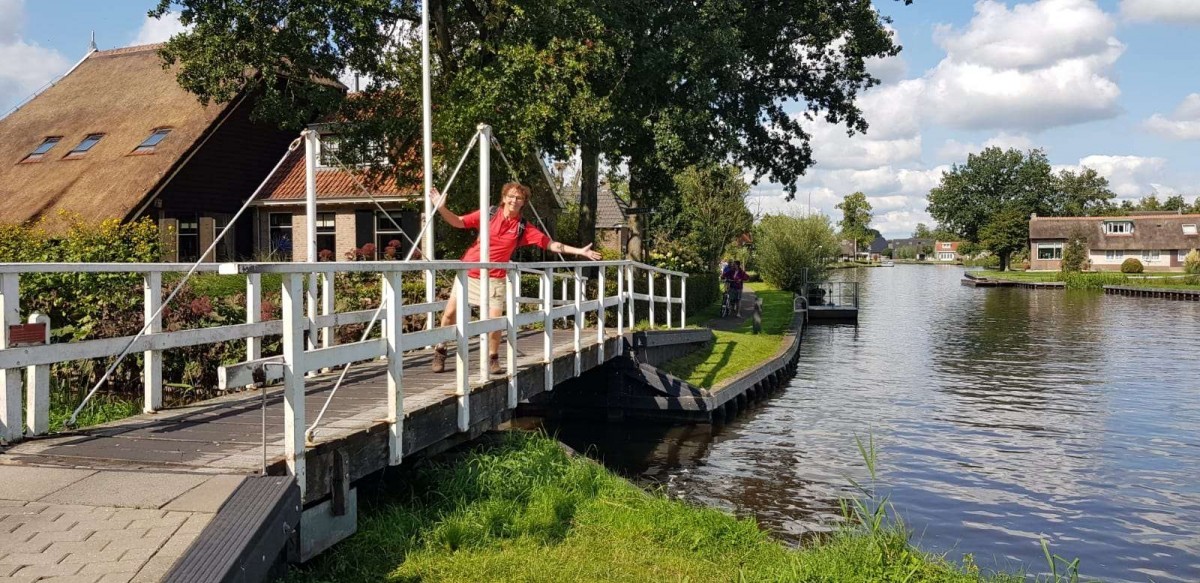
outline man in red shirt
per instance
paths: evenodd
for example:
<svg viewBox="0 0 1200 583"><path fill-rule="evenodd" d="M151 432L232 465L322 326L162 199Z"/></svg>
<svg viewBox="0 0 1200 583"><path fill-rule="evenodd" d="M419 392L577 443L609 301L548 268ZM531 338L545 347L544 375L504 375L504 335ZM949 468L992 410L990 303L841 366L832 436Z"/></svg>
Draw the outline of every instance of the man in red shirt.
<svg viewBox="0 0 1200 583"><path fill-rule="evenodd" d="M588 245L582 248L572 247L553 240L533 225L524 224L521 212L530 195L529 188L518 183L506 183L501 190L501 203L497 211L489 220L489 262L508 262L518 246L535 245L553 252L575 255L584 259L599 260L601 256ZM505 269L491 269L489 273L489 318L504 316L506 292ZM460 216L442 206L438 206L439 215L453 228L478 229L482 223L479 210ZM500 331L489 334L489 374L504 374L499 359ZM457 278L441 320L441 327L454 324L457 309L458 283ZM481 286L479 269L468 271L468 300L470 305L478 305ZM444 372L447 352L444 344L435 345L432 366L434 372ZM480 262L480 242L477 238L460 259L465 262Z"/></svg>

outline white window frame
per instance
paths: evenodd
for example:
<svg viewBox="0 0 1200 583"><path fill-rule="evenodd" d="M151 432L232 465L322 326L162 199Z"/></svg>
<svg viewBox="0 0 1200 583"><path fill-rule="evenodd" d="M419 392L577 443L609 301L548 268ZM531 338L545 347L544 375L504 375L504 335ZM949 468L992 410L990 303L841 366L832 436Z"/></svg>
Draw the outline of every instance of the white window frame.
<svg viewBox="0 0 1200 583"><path fill-rule="evenodd" d="M1105 233L1111 235L1132 235L1134 230L1134 226L1132 221L1107 221L1105 224Z"/></svg>
<svg viewBox="0 0 1200 583"><path fill-rule="evenodd" d="M316 233L318 240L317 250L318 254L324 250L328 250L334 253L336 261L337 254L336 243L336 212L317 212ZM322 247L319 243L322 237L327 237L329 236L334 237L334 245L329 248Z"/></svg>
<svg viewBox="0 0 1200 583"><path fill-rule="evenodd" d="M336 161L325 159L326 148L330 154L336 155L340 150L340 139L337 133L320 133L317 142L317 151L316 155L318 168L338 168ZM385 151L373 140L367 147L367 153L375 162L386 165L388 161ZM370 166L373 162L361 162L357 164L347 166L363 167Z"/></svg>
<svg viewBox="0 0 1200 583"><path fill-rule="evenodd" d="M1055 243L1036 243L1035 256L1037 260L1050 261L1060 261L1062 258L1064 244L1060 242ZM1047 249L1051 251L1051 255L1056 255L1056 257L1044 258L1040 255L1043 249Z"/></svg>
<svg viewBox="0 0 1200 583"><path fill-rule="evenodd" d="M941 244L941 249L944 250L952 250L952 243L948 242L944 242L942 243Z"/></svg>
<svg viewBox="0 0 1200 583"><path fill-rule="evenodd" d="M955 253L951 252L939 252L938 255L939 260L944 261L951 261L955 260Z"/></svg>
<svg viewBox="0 0 1200 583"><path fill-rule="evenodd" d="M1121 262L1124 260L1125 254L1124 250L1105 250L1105 257L1106 261L1113 262Z"/></svg>
<svg viewBox="0 0 1200 583"><path fill-rule="evenodd" d="M290 260L294 252L296 243L294 230L292 221L294 213L288 212L268 212L267 231L267 245L268 251L272 254L276 252L272 230L275 229L287 231L290 243L290 247L286 252L286 257ZM288 220L286 224L274 225L272 218L275 216L287 216Z"/></svg>
<svg viewBox="0 0 1200 583"><path fill-rule="evenodd" d="M1182 224L1182 230L1184 235L1198 235L1197 224Z"/></svg>
<svg viewBox="0 0 1200 583"><path fill-rule="evenodd" d="M1156 262L1160 260L1161 254L1160 250L1141 250L1141 258L1143 262Z"/></svg>

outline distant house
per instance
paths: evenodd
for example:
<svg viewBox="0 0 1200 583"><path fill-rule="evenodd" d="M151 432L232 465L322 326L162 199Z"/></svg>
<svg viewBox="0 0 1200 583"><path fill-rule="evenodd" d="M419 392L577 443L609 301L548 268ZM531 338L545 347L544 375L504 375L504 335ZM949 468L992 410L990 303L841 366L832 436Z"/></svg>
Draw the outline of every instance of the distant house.
<svg viewBox="0 0 1200 583"><path fill-rule="evenodd" d="M601 180L597 194L596 231L596 242L598 247L614 250L620 252L627 243L627 238L629 234L626 211L628 207L627 203L617 197L606 180Z"/></svg>
<svg viewBox="0 0 1200 583"><path fill-rule="evenodd" d="M53 234L67 225L59 213L70 213L90 220L151 218L160 225L167 261L195 261L278 161L297 134L250 120L252 99L243 94L228 103L201 105L196 97L178 86L173 69L163 69L157 44L90 52L86 57L55 84L0 121L0 224L22 224L38 221ZM207 261L221 261L252 256L254 221L240 221Z"/></svg>
<svg viewBox="0 0 1200 583"><path fill-rule="evenodd" d="M1131 257L1140 260L1147 271L1168 271L1182 268L1187 254L1190 250L1200 248L1200 234L1197 230L1200 223L1200 214L1142 214L1127 216L1103 217L1038 217L1034 214L1030 220L1030 268L1036 270L1060 270L1064 245L1077 233L1085 238L1092 270L1107 271L1119 270L1122 262Z"/></svg>
<svg viewBox="0 0 1200 583"><path fill-rule="evenodd" d="M959 247L961 242L957 241L935 241L933 248L934 258L940 262L955 262L960 260Z"/></svg>
<svg viewBox="0 0 1200 583"><path fill-rule="evenodd" d="M345 260L347 253L374 248L371 258L381 258L391 242L398 241L397 256L403 257L418 237L422 212L423 190L421 182L399 185L393 176L377 177L346 166L337 156L339 141L336 126L329 124L315 124L309 127L319 133L315 178L317 210L316 229L318 254L334 260ZM254 241L260 255L280 260L306 261L305 148L297 148L290 153L252 205L257 210L254 222Z"/></svg>
<svg viewBox="0 0 1200 583"><path fill-rule="evenodd" d="M866 258L870 261L881 261L884 253L888 248L888 242L882 235L876 234L875 238L869 245L866 251Z"/></svg>
<svg viewBox="0 0 1200 583"><path fill-rule="evenodd" d="M926 253L927 249L933 249L935 242L933 239L925 238L907 238L903 239L894 239L888 242L888 246L893 252L893 258L901 259L906 258L922 261L929 259Z"/></svg>

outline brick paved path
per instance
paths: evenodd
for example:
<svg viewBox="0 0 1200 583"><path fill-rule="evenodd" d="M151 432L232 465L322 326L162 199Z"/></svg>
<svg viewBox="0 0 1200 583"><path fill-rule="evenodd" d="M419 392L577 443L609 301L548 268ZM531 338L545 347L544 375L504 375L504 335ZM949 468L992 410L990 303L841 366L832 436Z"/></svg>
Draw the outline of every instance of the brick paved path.
<svg viewBox="0 0 1200 583"><path fill-rule="evenodd" d="M66 581L86 583L105 582L158 581L184 552L243 478L235 475L204 475L151 472L104 471L0 465L0 576L0 582Z"/></svg>

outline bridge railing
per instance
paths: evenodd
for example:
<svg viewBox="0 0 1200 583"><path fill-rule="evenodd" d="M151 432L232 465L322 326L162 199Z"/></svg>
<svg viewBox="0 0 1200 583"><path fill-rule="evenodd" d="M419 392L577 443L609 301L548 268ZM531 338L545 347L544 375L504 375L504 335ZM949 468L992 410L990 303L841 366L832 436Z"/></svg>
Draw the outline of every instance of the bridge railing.
<svg viewBox="0 0 1200 583"><path fill-rule="evenodd" d="M46 433L49 401L36 387L50 365L77 360L114 357L126 352L143 352L143 411L152 412L163 408L163 350L234 341L247 342L247 362L221 368L222 387L244 386L273 376L283 379L285 403L284 435L289 469L302 478L305 446L304 389L308 373L386 356L387 360L391 463L400 463L403 410L403 353L445 342L455 342L459 430L466 431L472 423L469 417L471 338L479 336L486 346L487 333L503 332L502 351L508 373L508 407L516 407L516 341L519 330L540 324L543 343L542 363L552 363L556 334L571 334L575 360L574 375L581 374L581 354L591 339L584 339L585 321L592 317L601 361L605 360L604 340L615 319L615 332L620 336L635 323L637 302L647 307L649 327L684 327L686 320L686 274L629 261L517 263L465 263L457 261L420 261L410 262L239 263L202 265L198 271L243 275L246 281L246 322L178 331L162 331L163 274L186 272L192 266L183 264L0 264L0 311L3 321L0 354L0 438L12 443L23 438L21 387L28 384L27 415L30 434ZM151 325L140 335L60 343L20 344L10 341L22 325L20 276L41 273L140 273L144 282L144 319ZM491 318L484 312L472 320L470 309L459 309L456 323L405 332L404 317L444 311L446 300L405 305L401 284L404 275L414 272L453 272L460 283L458 306L467 306L467 271L471 269L502 269L507 280L504 317ZM334 276L339 273L371 273L382 277L383 295L380 309L335 312ZM263 273L282 276L282 320L261 319ZM381 337L337 344L335 327L376 321L382 323ZM282 335L282 355L263 357L262 338ZM520 295L520 276L523 272L539 279L537 297ZM487 381L488 351L479 349L479 381ZM313 293L304 285L307 274L316 274L319 292ZM550 391L558 380L547 365L544 389ZM666 306L666 323L655 322L655 306ZM634 280L645 277L648 293L634 292ZM554 328L560 319L571 322L569 331ZM595 272L590 291L585 273ZM616 280L615 293L607 291L612 277ZM28 369L29 383L23 382L22 369Z"/></svg>

